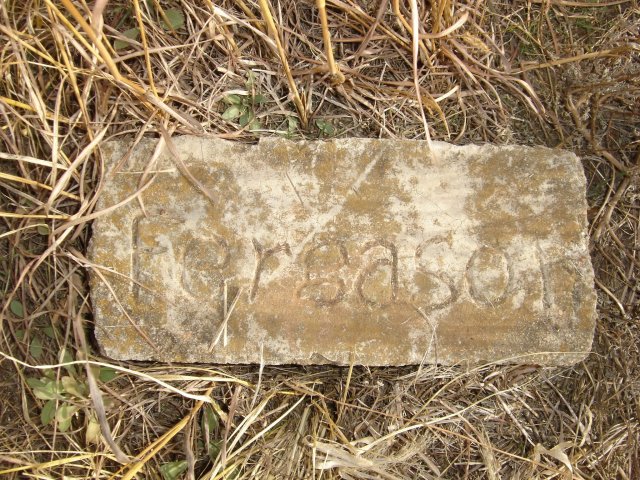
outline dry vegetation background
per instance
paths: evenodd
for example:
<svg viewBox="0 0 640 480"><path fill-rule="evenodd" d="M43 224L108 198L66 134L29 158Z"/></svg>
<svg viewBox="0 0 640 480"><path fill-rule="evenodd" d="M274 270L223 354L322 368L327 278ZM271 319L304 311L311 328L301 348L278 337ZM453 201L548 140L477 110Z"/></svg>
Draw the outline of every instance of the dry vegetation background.
<svg viewBox="0 0 640 480"><path fill-rule="evenodd" d="M640 161L640 7L636 0L427 1L403 0L296 2L292 0L142 0L87 3L82 0L2 0L0 8L0 475L9 478L139 478L550 479L640 479L640 360L639 353L640 191L637 184ZM104 172L100 144L108 139L193 133L250 142L270 134L302 139L341 136L425 139L424 113L432 138L458 143L481 142L540 144L571 149L583 158L589 185L591 244L599 297L599 316L592 355L573 368L543 368L535 365L463 367L343 368L196 366L117 363L101 358L92 339L91 305L88 297L86 249ZM325 50L330 37L334 60Z"/></svg>

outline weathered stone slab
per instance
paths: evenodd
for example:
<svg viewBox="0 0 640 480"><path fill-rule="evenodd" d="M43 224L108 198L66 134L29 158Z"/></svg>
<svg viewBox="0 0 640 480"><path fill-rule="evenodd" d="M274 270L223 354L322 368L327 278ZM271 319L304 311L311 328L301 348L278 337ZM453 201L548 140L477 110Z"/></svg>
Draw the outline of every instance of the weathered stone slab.
<svg viewBox="0 0 640 480"><path fill-rule="evenodd" d="M184 137L174 139L177 161L165 146L154 156L156 140L146 140L128 155L128 144L105 144L108 172L98 210L124 203L95 221L90 260L109 269L92 274L92 293L98 341L107 355L118 359L155 359L160 361L287 364L350 363L376 365L504 361L570 364L584 357L590 348L594 329L595 297L588 247L584 174L579 160L571 153L543 148L435 145L432 152L424 142L356 139L298 143L268 138L255 147L219 140ZM131 197L140 185L147 186L138 197Z"/></svg>

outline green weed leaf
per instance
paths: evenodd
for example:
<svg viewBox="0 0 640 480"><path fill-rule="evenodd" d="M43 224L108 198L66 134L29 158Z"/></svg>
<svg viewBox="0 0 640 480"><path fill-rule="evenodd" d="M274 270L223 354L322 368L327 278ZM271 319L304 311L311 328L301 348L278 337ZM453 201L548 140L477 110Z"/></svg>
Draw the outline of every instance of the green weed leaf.
<svg viewBox="0 0 640 480"><path fill-rule="evenodd" d="M177 30L181 28L184 24L184 15L181 10L172 8L165 10L165 15L169 25L162 21L163 28L167 30Z"/></svg>
<svg viewBox="0 0 640 480"><path fill-rule="evenodd" d="M140 28L135 27L121 33L123 36L131 40L138 40L140 33ZM114 43L114 50L121 50L126 48L130 46L130 43L124 40L116 39Z"/></svg>
<svg viewBox="0 0 640 480"><path fill-rule="evenodd" d="M109 382L109 381L114 379L117 375L117 371L111 368L107 367L100 367L99 378L103 383Z"/></svg>
<svg viewBox="0 0 640 480"><path fill-rule="evenodd" d="M179 461L172 462L165 464L160 467L160 471L162 475L164 480L176 480L178 477L180 475L186 471L188 467L187 460L183 460Z"/></svg>
<svg viewBox="0 0 640 480"><path fill-rule="evenodd" d="M267 98L265 95L261 94L256 94L253 98L253 103L256 104L261 105L267 102Z"/></svg>
<svg viewBox="0 0 640 480"><path fill-rule="evenodd" d="M245 127L251 121L253 117L253 113L247 109L242 114L239 119L239 122L240 126Z"/></svg>
<svg viewBox="0 0 640 480"><path fill-rule="evenodd" d="M56 402L55 400L48 400L45 404L41 411L40 415L41 423L44 425L49 425L53 420L55 416L55 412Z"/></svg>
<svg viewBox="0 0 640 480"><path fill-rule="evenodd" d="M11 301L10 305L10 309L13 314L18 317L23 318L24 316L24 310L23 305L19 300L15 299Z"/></svg>
<svg viewBox="0 0 640 480"><path fill-rule="evenodd" d="M41 389L45 387L46 383L41 380L34 377L28 377L26 380L27 384L33 389Z"/></svg>
<svg viewBox="0 0 640 480"><path fill-rule="evenodd" d="M98 444L100 439L101 432L99 423L95 417L91 414L86 430L86 444Z"/></svg>
<svg viewBox="0 0 640 480"><path fill-rule="evenodd" d="M213 441L211 443L210 441L208 455L211 460L211 461L215 461L221 450L222 441Z"/></svg>
<svg viewBox="0 0 640 480"><path fill-rule="evenodd" d="M256 76L254 72L250 70L247 75L247 78L246 85L249 90L254 86L256 78Z"/></svg>
<svg viewBox="0 0 640 480"><path fill-rule="evenodd" d="M79 398L85 398L87 391L87 387L70 376L65 376L61 378L61 383L65 393L68 393L75 396Z"/></svg>
<svg viewBox="0 0 640 480"><path fill-rule="evenodd" d="M43 353L43 348L42 341L39 336L34 336L34 337L31 341L29 348L29 351L32 357L37 360L40 359Z"/></svg>
<svg viewBox="0 0 640 480"><path fill-rule="evenodd" d="M212 440L217 436L217 432L219 427L219 418L210 405L205 405L201 419L201 427L202 433L206 442L202 444L200 448L205 449L205 443L208 447L207 455L214 461L220 450L220 443Z"/></svg>
<svg viewBox="0 0 640 480"><path fill-rule="evenodd" d="M242 98L240 95L236 94L232 94L228 95L223 99L225 103L232 105L241 105L242 103Z"/></svg>
<svg viewBox="0 0 640 480"><path fill-rule="evenodd" d="M295 132L295 131L298 127L299 123L297 118L290 116L291 117L287 117L288 127L288 132L291 134Z"/></svg>
<svg viewBox="0 0 640 480"><path fill-rule="evenodd" d="M61 385L55 380L50 379L45 377L41 377L40 381L36 381L36 379L32 379L29 384L32 386L34 395L38 398L44 400L51 400L63 398L60 395L62 390Z"/></svg>
<svg viewBox="0 0 640 480"><path fill-rule="evenodd" d="M335 134L335 127L329 122L325 120L321 119L317 119L315 122L316 126L318 127L322 134L329 136L331 136Z"/></svg>
<svg viewBox="0 0 640 480"><path fill-rule="evenodd" d="M208 431L210 435L219 428L219 421L218 416L210 405L205 405L201 422L201 424L203 431Z"/></svg>
<svg viewBox="0 0 640 480"><path fill-rule="evenodd" d="M52 326L47 326L42 329L43 333L45 333L45 335L52 339L55 339L55 335L54 330Z"/></svg>
<svg viewBox="0 0 640 480"><path fill-rule="evenodd" d="M233 120L237 118L241 115L243 114L243 108L237 105L230 105L232 106L228 107L222 115L223 119L228 121Z"/></svg>
<svg viewBox="0 0 640 480"><path fill-rule="evenodd" d="M74 361L73 357L69 351L63 348L61 358L61 363L69 363ZM77 375L77 370L75 365L65 365L65 368L70 375L75 376Z"/></svg>
<svg viewBox="0 0 640 480"><path fill-rule="evenodd" d="M61 432L65 432L70 428L73 415L75 414L79 407L66 403L62 403L58 408L55 415L55 418L57 422L58 428Z"/></svg>

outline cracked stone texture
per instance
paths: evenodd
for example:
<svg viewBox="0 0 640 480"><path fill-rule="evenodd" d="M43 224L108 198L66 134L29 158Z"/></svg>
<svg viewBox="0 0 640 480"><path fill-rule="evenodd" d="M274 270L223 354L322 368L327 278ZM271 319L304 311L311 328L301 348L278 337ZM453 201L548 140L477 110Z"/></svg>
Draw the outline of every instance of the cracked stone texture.
<svg viewBox="0 0 640 480"><path fill-rule="evenodd" d="M257 145L193 137L177 137L173 151L149 138L130 151L129 143L111 142L103 145L107 172L98 211L119 204L94 222L89 259L101 269L91 269L91 290L98 340L105 355L117 359L226 363L308 364L328 363L378 365L477 363L495 361L569 365L585 357L591 347L595 318L595 296L588 246L584 173L577 156L565 151L517 146L456 146L416 141L357 139L305 142L265 138Z"/></svg>

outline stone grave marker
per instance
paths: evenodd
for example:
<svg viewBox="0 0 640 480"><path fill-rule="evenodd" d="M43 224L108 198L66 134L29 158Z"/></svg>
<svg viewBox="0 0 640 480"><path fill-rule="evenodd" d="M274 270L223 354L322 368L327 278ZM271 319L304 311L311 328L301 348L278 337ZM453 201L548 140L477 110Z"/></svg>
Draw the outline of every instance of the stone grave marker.
<svg viewBox="0 0 640 480"><path fill-rule="evenodd" d="M106 355L116 359L225 363L394 365L496 361L571 365L590 351L595 321L595 295L588 246L584 172L577 157L565 151L515 146L456 146L435 142L431 151L425 142L363 139L303 142L264 138L258 145L181 136L168 148L149 138L130 151L127 143L111 142L104 145L107 175L97 210L110 209L94 222L90 249L92 297L98 342Z"/></svg>

